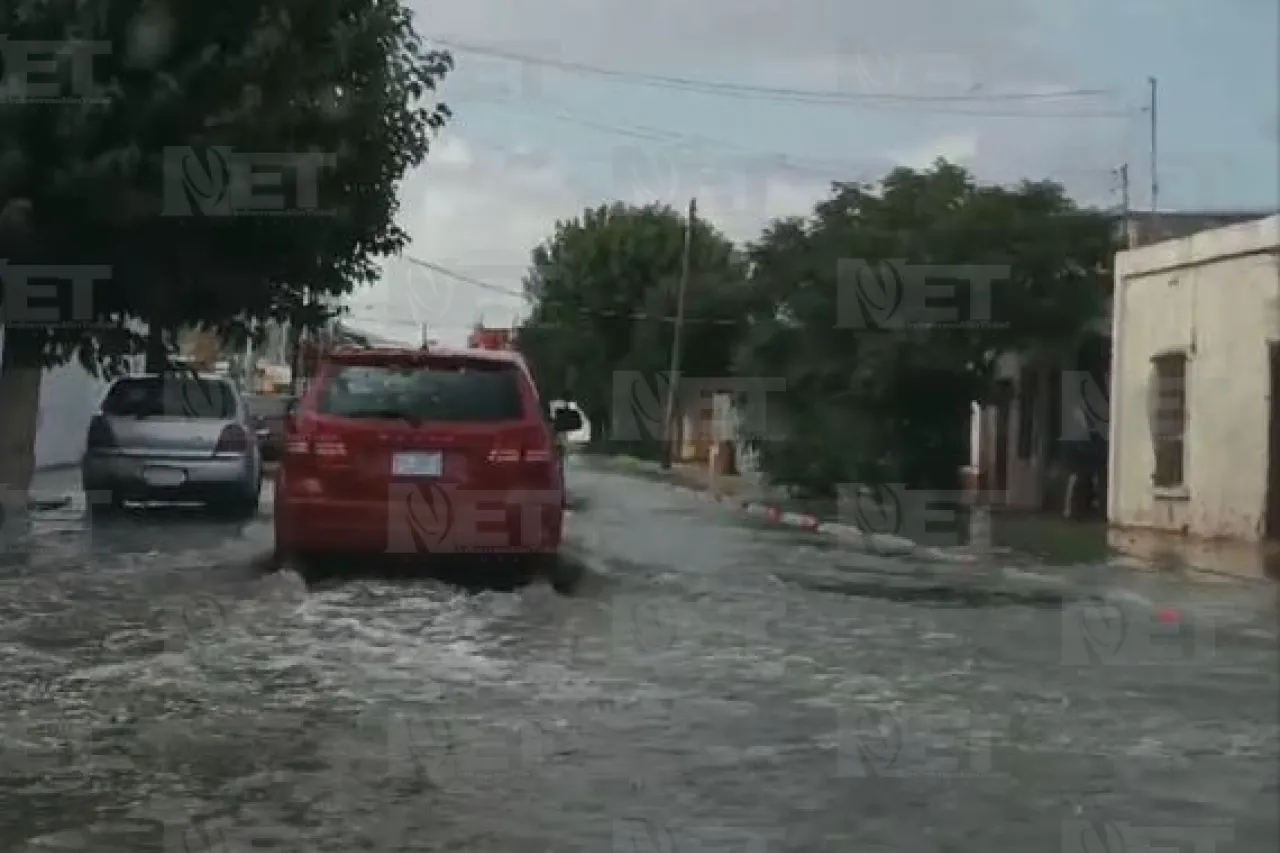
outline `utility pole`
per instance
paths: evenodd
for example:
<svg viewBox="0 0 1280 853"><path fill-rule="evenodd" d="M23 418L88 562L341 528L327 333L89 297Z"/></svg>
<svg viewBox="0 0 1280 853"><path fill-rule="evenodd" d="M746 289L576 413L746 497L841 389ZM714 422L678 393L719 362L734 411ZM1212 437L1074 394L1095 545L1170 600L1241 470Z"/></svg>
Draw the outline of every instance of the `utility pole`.
<svg viewBox="0 0 1280 853"><path fill-rule="evenodd" d="M1148 77L1149 99L1148 107L1150 130L1150 195L1151 213L1156 213L1158 209L1159 184L1158 177L1158 83L1155 77Z"/></svg>
<svg viewBox="0 0 1280 853"><path fill-rule="evenodd" d="M678 286L677 309L673 334L673 341L663 424L660 464L662 469L667 470L671 468L674 454L672 444L674 435L675 403L677 397L686 296L690 274L693 234L696 217L696 197L690 200L684 236L681 273Z"/></svg>
<svg viewBox="0 0 1280 853"><path fill-rule="evenodd" d="M1124 224L1126 244L1128 248L1133 248L1137 243L1132 220L1131 187L1129 165L1125 162L1117 170L1121 186L1121 198L1122 220Z"/></svg>

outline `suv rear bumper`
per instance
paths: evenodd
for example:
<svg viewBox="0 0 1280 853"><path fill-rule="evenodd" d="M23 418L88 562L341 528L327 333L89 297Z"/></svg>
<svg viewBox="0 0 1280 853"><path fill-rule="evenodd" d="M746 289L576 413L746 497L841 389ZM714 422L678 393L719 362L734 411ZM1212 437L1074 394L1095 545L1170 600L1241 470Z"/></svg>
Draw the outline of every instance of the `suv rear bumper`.
<svg viewBox="0 0 1280 853"><path fill-rule="evenodd" d="M432 553L448 554L477 553L539 554L557 552L562 541L563 517L562 497L556 497L553 506L540 494L536 500L522 500L517 492L499 500L491 496L471 501L454 500L448 508L430 507L411 501L357 501L278 495L275 511L276 550L288 552L361 552L393 555Z"/></svg>

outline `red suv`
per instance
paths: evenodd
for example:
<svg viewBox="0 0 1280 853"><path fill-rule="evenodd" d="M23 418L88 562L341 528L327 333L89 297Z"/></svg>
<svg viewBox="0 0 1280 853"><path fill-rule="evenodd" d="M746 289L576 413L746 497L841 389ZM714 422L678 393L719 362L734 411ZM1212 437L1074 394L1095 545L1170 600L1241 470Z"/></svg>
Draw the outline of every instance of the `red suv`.
<svg viewBox="0 0 1280 853"><path fill-rule="evenodd" d="M434 349L400 350L359 348L334 351L323 358L314 382L286 418L283 456L276 484L274 521L277 554L301 559L335 553L422 555L482 552L517 556L533 575L549 567L561 544L565 489L554 434L581 428L581 417L574 412L549 421L523 359L515 352Z"/></svg>

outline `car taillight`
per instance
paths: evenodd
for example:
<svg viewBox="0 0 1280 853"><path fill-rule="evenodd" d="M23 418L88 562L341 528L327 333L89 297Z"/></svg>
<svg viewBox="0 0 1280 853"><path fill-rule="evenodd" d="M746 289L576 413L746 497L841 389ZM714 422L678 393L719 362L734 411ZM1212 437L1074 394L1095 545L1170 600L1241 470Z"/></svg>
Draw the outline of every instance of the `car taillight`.
<svg viewBox="0 0 1280 853"><path fill-rule="evenodd" d="M345 460L348 454L345 443L339 438L332 436L317 436L313 437L299 436L291 436L285 441L284 451L286 455L294 457L303 457L330 460Z"/></svg>
<svg viewBox="0 0 1280 853"><path fill-rule="evenodd" d="M507 436L498 441L495 447L489 451L487 458L490 463L499 464L540 463L550 462L555 456L554 450L548 446L547 439L540 433L522 433L518 435Z"/></svg>
<svg viewBox="0 0 1280 853"><path fill-rule="evenodd" d="M219 437L214 453L242 453L248 450L249 446L248 434L241 426L233 424L224 428Z"/></svg>
<svg viewBox="0 0 1280 853"><path fill-rule="evenodd" d="M87 449L103 449L115 446L116 442L114 434L109 425L101 415L94 417L90 423L87 439Z"/></svg>

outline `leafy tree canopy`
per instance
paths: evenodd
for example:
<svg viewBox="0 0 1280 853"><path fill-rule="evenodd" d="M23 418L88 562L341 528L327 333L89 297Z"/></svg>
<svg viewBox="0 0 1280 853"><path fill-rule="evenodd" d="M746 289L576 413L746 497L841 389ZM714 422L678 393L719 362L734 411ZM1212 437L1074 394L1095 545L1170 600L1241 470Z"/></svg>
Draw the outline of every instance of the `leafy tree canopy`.
<svg viewBox="0 0 1280 853"><path fill-rule="evenodd" d="M1004 352L1070 352L1087 326L1104 312L1115 246L1111 218L1102 213L1078 208L1054 182L1026 182L1017 187L981 186L963 169L941 161L928 171L894 170L876 186L837 184L807 219L775 220L749 250L753 286L760 298L735 366L742 375L783 376L786 391L770 399L769 441L759 442L764 467L774 479L824 493L840 482L892 482L951 489L966 458L970 405L992 394L995 359Z"/></svg>
<svg viewBox="0 0 1280 853"><path fill-rule="evenodd" d="M669 365L688 217L666 206L636 207L616 204L587 210L577 218L557 223L554 233L534 251L524 289L534 308L519 332L519 347L526 354L547 397L577 400L593 424L596 439L611 435L614 384L632 376L652 388L661 386ZM747 326L746 262L730 241L703 218L695 218L693 225L682 364L682 376L727 376L738 341ZM645 441L637 452L654 453L653 441Z"/></svg>
<svg viewBox="0 0 1280 853"><path fill-rule="evenodd" d="M0 384L6 411L0 418L0 484L26 483L5 460L30 452L38 383L16 381L15 371L32 371L78 354L88 367L137 345L137 335L123 321L134 317L155 330L199 325L228 329L249 318L287 317L314 322L321 297L339 295L376 276L376 259L403 248L408 238L395 224L398 182L426 157L431 137L449 116L431 93L453 64L448 54L428 49L401 0L223 0L213 3L179 3L172 0L34 0L0 7L0 32L6 35L0 72L0 257L7 262L6 282L17 270L46 265L48 278L64 281L86 265L109 268L109 278L95 287L89 309L60 293L57 321L35 322L0 288L0 315L8 319ZM275 210L246 209L245 195L279 199ZM271 175L264 183L245 185L246 168Z"/></svg>

